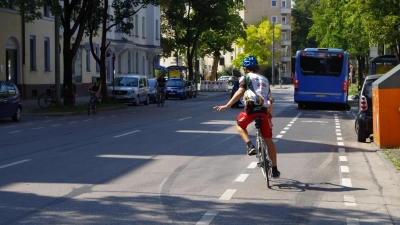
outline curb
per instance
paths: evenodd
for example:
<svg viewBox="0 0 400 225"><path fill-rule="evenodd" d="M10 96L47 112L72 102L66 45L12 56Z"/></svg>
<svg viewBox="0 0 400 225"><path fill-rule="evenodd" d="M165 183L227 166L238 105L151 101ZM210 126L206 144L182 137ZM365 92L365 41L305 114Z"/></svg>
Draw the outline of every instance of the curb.
<svg viewBox="0 0 400 225"><path fill-rule="evenodd" d="M389 171L391 176L397 185L398 186L400 187L400 173L390 160L383 150L378 147L373 141L371 144L376 151L379 156L383 162L385 166Z"/></svg>

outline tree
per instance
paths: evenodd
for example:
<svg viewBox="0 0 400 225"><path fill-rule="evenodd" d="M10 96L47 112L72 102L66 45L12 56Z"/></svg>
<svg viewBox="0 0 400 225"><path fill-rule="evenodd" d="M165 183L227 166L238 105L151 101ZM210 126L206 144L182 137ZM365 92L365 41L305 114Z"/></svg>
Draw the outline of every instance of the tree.
<svg viewBox="0 0 400 225"><path fill-rule="evenodd" d="M241 67L242 60L248 55L252 55L256 57L260 66L266 66L272 64L272 33L274 33L274 41L278 42L280 39L281 33L280 35L281 24L276 24L273 26L265 16L257 26L251 25L245 30L246 34L246 38L241 38L237 39L236 43L238 47L242 47L243 51L237 54L237 58L233 60L233 65L238 68ZM279 51L275 53L274 57L280 55ZM274 32L271 32L273 28Z"/></svg>
<svg viewBox="0 0 400 225"><path fill-rule="evenodd" d="M133 22L133 16L140 10L150 4L157 5L159 0L113 0L111 6L112 10L110 10L109 0L104 0L99 4L98 4L93 12L90 16L87 25L86 33L89 37L89 41L92 55L100 67L100 76L102 79L102 86L106 87L106 52L111 42L106 40L107 34L113 27L119 25L119 32L130 35L130 33L134 27ZM98 35L99 30L101 33L100 56L96 54L93 44L93 37ZM108 99L107 89L103 87L102 92L103 99Z"/></svg>
<svg viewBox="0 0 400 225"><path fill-rule="evenodd" d="M199 42L200 56L211 55L213 56L213 63L211 80L215 80L217 72L218 64L220 61L221 55L221 51L233 52L232 43L233 45L234 41L240 37L245 38L246 34L244 31L245 25L243 20L238 13L237 9L242 7L239 5L229 10L229 14L225 17L224 26L221 26L222 29L211 29L203 32L199 38Z"/></svg>
<svg viewBox="0 0 400 225"><path fill-rule="evenodd" d="M225 20L229 15L230 9L237 7L238 3L242 4L242 0L238 0L234 1L230 0L218 0L220 1L210 0L197 1L193 0L164 0L162 10L163 19L167 25L165 25L173 31L170 34L165 36L166 38L173 39L175 44L173 47L177 51L184 49L186 52L186 56L188 63L189 79L193 79L193 58L197 43L199 38L202 33L211 29L216 30L224 29L225 24ZM162 42L165 43L172 43L170 42Z"/></svg>
<svg viewBox="0 0 400 225"><path fill-rule="evenodd" d="M294 0L294 5L292 9L292 36L291 34L292 40L291 39L292 49L292 54L295 55L297 50L301 50L307 48L318 47L319 43L315 39L314 37L310 37L308 36L310 28L313 24L312 16L312 12L310 6L317 3L315 0Z"/></svg>

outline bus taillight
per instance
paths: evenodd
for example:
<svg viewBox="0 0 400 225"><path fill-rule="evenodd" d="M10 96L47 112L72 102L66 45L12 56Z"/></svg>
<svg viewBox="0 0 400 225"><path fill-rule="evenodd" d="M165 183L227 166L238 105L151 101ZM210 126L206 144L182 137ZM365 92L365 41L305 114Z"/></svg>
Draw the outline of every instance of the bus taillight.
<svg viewBox="0 0 400 225"><path fill-rule="evenodd" d="M347 93L347 83L345 80L343 83L343 89L342 93Z"/></svg>
<svg viewBox="0 0 400 225"><path fill-rule="evenodd" d="M296 79L294 85L295 92L298 92L298 79Z"/></svg>

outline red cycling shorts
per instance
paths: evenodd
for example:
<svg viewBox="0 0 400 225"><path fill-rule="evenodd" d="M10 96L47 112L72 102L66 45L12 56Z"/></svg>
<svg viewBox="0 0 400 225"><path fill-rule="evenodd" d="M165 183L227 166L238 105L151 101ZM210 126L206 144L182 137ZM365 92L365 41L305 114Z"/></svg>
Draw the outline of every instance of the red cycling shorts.
<svg viewBox="0 0 400 225"><path fill-rule="evenodd" d="M261 132L263 137L266 138L272 138L272 125L269 118L266 108L262 108L266 110L261 110L264 112L257 112L251 109L249 110L243 111L238 115L237 119L237 123L242 129L246 129L249 124L256 118L259 117L263 118L263 122L261 128Z"/></svg>

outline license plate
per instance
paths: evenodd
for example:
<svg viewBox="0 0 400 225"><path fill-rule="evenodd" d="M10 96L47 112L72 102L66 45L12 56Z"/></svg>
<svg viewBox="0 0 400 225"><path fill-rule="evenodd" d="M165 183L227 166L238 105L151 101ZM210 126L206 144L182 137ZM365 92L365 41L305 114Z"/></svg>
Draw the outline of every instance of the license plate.
<svg viewBox="0 0 400 225"><path fill-rule="evenodd" d="M325 98L327 96L325 95L317 94L316 97L319 98Z"/></svg>
<svg viewBox="0 0 400 225"><path fill-rule="evenodd" d="M176 93L172 92L168 94L175 95L175 94Z"/></svg>

